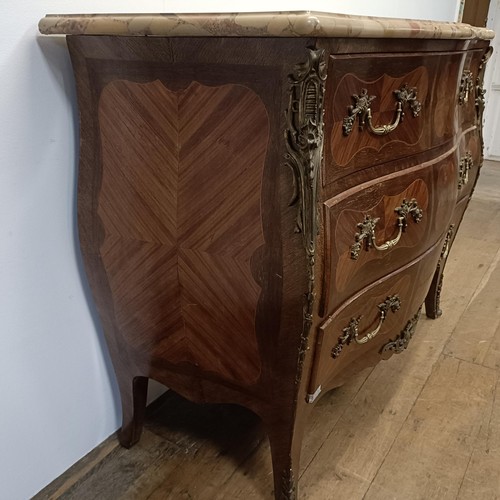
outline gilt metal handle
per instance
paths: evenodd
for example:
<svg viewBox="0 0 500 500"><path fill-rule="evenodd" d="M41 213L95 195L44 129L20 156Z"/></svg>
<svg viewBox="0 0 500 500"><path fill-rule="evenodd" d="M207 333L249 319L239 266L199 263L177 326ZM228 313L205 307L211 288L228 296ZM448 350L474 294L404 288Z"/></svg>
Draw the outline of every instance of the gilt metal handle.
<svg viewBox="0 0 500 500"><path fill-rule="evenodd" d="M469 70L464 70L462 74L461 79L458 97L458 101L461 106L468 102L469 96L469 92L470 94L474 90L473 73Z"/></svg>
<svg viewBox="0 0 500 500"><path fill-rule="evenodd" d="M348 326L343 329L343 334L339 337L338 342L331 352L331 356L335 359L339 356L344 346L354 342L360 345L364 344L373 339L380 331L390 310L394 313L400 309L401 303L400 297L396 294L387 297L385 301L377 306L379 311L379 320L376 328L362 337L359 337L359 327L362 317L361 315L356 318L351 318Z"/></svg>
<svg viewBox="0 0 500 500"><path fill-rule="evenodd" d="M371 103L377 96L370 96L366 88L361 89L360 94L353 94L354 105L348 107L348 114L343 121L343 132L345 136L349 135L358 116L361 130L366 123L369 131L376 135L386 135L396 129L399 124L404 119L404 107L408 105L410 108L414 117L419 115L421 108L421 104L417 99L417 89L408 87L407 83L398 90L393 91L396 99L396 114L392 124L375 126L372 123Z"/></svg>
<svg viewBox="0 0 500 500"><path fill-rule="evenodd" d="M402 353L407 347L414 334L416 326L420 317L422 307L420 307L417 312L407 323L405 327L400 334L394 341L390 341L381 348L380 353L382 354L386 352L391 351L397 354Z"/></svg>
<svg viewBox="0 0 500 500"><path fill-rule="evenodd" d="M459 168L459 174L458 189L460 190L468 183L469 177L469 171L473 165L472 155L470 152L466 152L465 156L460 159Z"/></svg>
<svg viewBox="0 0 500 500"><path fill-rule="evenodd" d="M410 201L404 200L401 205L394 210L398 215L396 222L396 226L398 229L398 233L396 237L383 243L379 244L375 241L375 228L380 218L374 218L367 214L362 222L357 224L357 228L361 231L355 234L355 242L351 247L350 255L352 260L357 260L364 243L367 251L372 247L379 251L384 251L392 248L397 245L401 238L403 232L405 232L408 224L407 217L411 215L415 223L419 223L423 216L423 210L419 208L416 199L411 199Z"/></svg>

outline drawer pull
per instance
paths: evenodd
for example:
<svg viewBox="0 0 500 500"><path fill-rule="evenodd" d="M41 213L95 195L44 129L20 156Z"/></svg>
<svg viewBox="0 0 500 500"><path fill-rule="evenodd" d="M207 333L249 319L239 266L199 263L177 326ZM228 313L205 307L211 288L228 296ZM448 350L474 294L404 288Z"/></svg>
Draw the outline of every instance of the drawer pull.
<svg viewBox="0 0 500 500"><path fill-rule="evenodd" d="M380 353L382 354L385 352L392 351L397 354L401 353L407 348L409 343L413 336L420 316L421 306L416 314L408 321L405 327L400 334L394 341L390 341L381 348Z"/></svg>
<svg viewBox="0 0 500 500"><path fill-rule="evenodd" d="M357 224L357 228L361 231L355 234L355 242L351 247L350 257L354 260L358 260L364 241L367 252L372 247L379 251L383 251L388 250L396 246L400 239L408 224L407 217L411 215L415 223L419 223L423 215L423 210L419 208L416 200L413 199L409 201L403 200L402 205L394 210L399 216L396 221L396 225L398 228L398 233L396 237L381 244L377 244L375 240L375 228L380 218L373 218L369 215L365 215L363 222Z"/></svg>
<svg viewBox="0 0 500 500"><path fill-rule="evenodd" d="M461 106L468 102L469 94L473 91L474 87L473 76L471 70L464 70L462 74L461 79L458 97L458 101Z"/></svg>
<svg viewBox="0 0 500 500"><path fill-rule="evenodd" d="M404 106L409 105L414 117L418 116L421 109L421 104L417 99L417 92L416 88L411 88L406 84L398 90L393 91L397 102L396 109L396 115L393 122L387 125L373 126L372 122L371 103L377 97L368 95L368 90L364 88L359 95L356 94L352 95L355 104L348 107L349 113L343 120L343 132L346 136L350 134L357 117L359 114L360 128L364 127L366 122L368 126L368 130L377 135L386 135L396 129L399 124L404 118Z"/></svg>
<svg viewBox="0 0 500 500"><path fill-rule="evenodd" d="M459 174L458 189L460 190L468 183L469 177L469 170L472 168L473 164L472 156L470 152L466 152L465 156L461 158L459 165Z"/></svg>
<svg viewBox="0 0 500 500"><path fill-rule="evenodd" d="M339 337L337 345L331 350L331 355L334 359L338 357L343 349L344 345L348 345L352 342L362 345L373 339L379 332L390 310L394 313L400 309L401 301L397 294L392 296L387 297L385 301L377 306L379 311L379 319L377 327L372 331L368 333L363 337L359 339L359 326L362 316L355 318L351 318L348 326L343 329L343 334Z"/></svg>

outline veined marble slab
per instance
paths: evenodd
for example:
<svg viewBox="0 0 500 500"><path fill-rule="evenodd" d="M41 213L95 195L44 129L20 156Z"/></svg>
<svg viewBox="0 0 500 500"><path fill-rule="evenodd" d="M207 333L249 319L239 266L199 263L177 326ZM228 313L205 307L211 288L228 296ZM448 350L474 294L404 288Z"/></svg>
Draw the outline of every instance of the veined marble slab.
<svg viewBox="0 0 500 500"><path fill-rule="evenodd" d="M494 38L494 32L488 29L473 27L467 24L416 20L368 17L306 11L296 12L240 13L225 14L104 14L48 15L39 22L39 31L44 34L87 35L143 36L211 36L248 37L308 37L398 38L487 39Z"/></svg>

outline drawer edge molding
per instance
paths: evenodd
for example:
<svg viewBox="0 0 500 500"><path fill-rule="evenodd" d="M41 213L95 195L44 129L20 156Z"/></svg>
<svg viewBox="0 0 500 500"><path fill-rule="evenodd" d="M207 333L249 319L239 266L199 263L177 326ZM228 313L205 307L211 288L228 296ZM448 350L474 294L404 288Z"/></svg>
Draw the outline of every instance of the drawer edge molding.
<svg viewBox="0 0 500 500"><path fill-rule="evenodd" d="M300 381L310 331L312 326L315 295L315 266L316 240L319 230L319 214L317 208L318 177L322 156L324 136L324 127L323 114L327 64L324 49L308 49L308 58L306 62L297 64L289 78L289 101L286 113L286 126L285 135L286 143L285 164L293 171L294 191L289 206L298 205L295 232L302 234L306 254L307 264L308 289L305 295L302 330L301 334L296 376L296 384Z"/></svg>
<svg viewBox="0 0 500 500"><path fill-rule="evenodd" d="M384 174L370 179L357 185L353 186L323 202L326 207L330 208L355 194L360 191L366 190L376 183L382 183L393 179L401 175L401 170ZM459 139L469 131L477 128L474 126L463 132L459 137L455 138L450 147L439 155L405 169L403 173L410 174L416 174L434 164L439 163L455 153L459 146Z"/></svg>

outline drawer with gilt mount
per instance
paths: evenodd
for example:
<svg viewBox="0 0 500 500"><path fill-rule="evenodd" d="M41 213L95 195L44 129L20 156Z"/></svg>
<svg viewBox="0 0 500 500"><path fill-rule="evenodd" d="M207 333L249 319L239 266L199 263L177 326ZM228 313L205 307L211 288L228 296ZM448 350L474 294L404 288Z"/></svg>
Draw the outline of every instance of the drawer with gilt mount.
<svg viewBox="0 0 500 500"><path fill-rule="evenodd" d="M393 353L399 353L406 349L415 327L425 298L429 317L437 317L445 262L465 208L463 201L471 195L482 160L481 119L484 92L480 83L490 51L486 49L442 54L364 54L345 57L350 65L355 58L364 61L349 73L343 70L344 56L332 57L331 67L341 76L331 80L330 102L325 99L325 160L322 165L323 179L322 201L323 245L321 298L318 311L320 316L308 400L313 402L323 390L339 385L362 366L373 364ZM372 297L372 293L391 281L388 276L411 275L407 290L383 296ZM350 94L353 104L345 107L346 97L354 88L361 88L360 92ZM398 339L388 342L385 334L399 330ZM403 123L405 109L416 121ZM329 186L342 180L342 191ZM375 312L365 318L369 303Z"/></svg>

